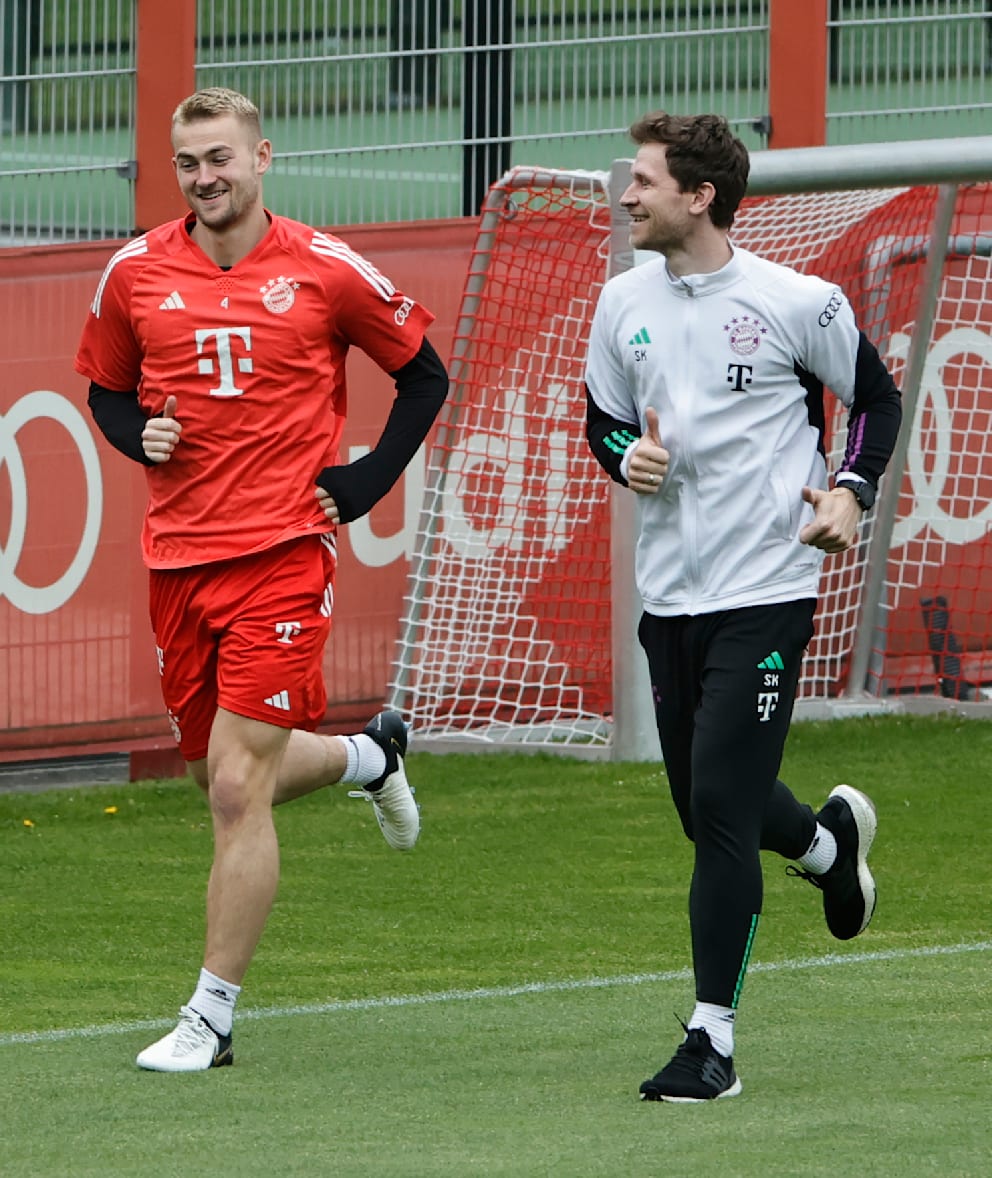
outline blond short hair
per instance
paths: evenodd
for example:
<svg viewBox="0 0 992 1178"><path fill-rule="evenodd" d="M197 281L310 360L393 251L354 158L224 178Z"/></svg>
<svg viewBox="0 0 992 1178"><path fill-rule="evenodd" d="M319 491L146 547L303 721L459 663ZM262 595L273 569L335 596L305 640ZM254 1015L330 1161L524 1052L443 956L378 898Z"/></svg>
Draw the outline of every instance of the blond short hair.
<svg viewBox="0 0 992 1178"><path fill-rule="evenodd" d="M197 91L182 101L175 110L172 119L172 127L232 115L241 121L257 141L262 138L259 111L253 102L241 93L224 87L209 87Z"/></svg>

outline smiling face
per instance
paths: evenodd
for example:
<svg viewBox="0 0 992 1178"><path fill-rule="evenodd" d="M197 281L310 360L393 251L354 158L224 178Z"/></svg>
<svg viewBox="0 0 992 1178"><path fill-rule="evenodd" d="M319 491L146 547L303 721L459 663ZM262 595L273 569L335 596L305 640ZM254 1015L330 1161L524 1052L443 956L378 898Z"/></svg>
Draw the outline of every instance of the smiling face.
<svg viewBox="0 0 992 1178"><path fill-rule="evenodd" d="M620 198L620 204L631 216L630 243L635 249L654 250L666 255L684 250L698 222L698 216L691 211L698 200L698 192L681 192L679 183L671 176L666 162L667 148L659 143L650 142L640 145L631 169L631 182Z"/></svg>
<svg viewBox="0 0 992 1178"><path fill-rule="evenodd" d="M182 194L199 222L216 234L222 234L264 216L261 179L271 162L271 145L268 140L258 138L247 123L236 115L229 114L185 123L174 123L172 132L173 160Z"/></svg>

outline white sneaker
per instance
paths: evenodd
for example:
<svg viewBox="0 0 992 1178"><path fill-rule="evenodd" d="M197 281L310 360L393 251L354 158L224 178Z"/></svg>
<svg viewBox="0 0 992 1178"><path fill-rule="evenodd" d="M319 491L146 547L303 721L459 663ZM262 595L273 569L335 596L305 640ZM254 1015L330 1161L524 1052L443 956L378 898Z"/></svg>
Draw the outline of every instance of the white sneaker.
<svg viewBox="0 0 992 1178"><path fill-rule="evenodd" d="M406 777L403 760L407 746L407 728L399 714L392 711L384 711L375 717L363 731L382 748L386 758L386 769L378 779L365 785L361 791L351 791L350 796L363 797L371 801L377 822L388 845L394 849L405 850L412 848L419 838L420 822L419 810Z"/></svg>
<svg viewBox="0 0 992 1178"><path fill-rule="evenodd" d="M183 1005L180 1009L180 1021L174 1030L142 1051L137 1057L136 1064L143 1069L164 1072L190 1072L231 1065L233 1061L232 1036L219 1034L195 1010Z"/></svg>

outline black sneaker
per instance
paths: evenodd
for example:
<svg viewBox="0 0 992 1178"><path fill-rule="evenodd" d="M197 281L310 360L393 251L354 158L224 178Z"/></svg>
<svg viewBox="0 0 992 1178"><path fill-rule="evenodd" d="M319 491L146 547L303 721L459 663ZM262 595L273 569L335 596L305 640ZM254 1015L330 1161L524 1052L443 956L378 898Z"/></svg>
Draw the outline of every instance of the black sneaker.
<svg viewBox="0 0 992 1178"><path fill-rule="evenodd" d="M702 1028L686 1028L686 1039L678 1048L672 1060L652 1078L641 1084L639 1091L642 1100L690 1103L735 1096L741 1092L742 1085L734 1070L732 1058L720 1055L712 1045L708 1032Z"/></svg>
<svg viewBox="0 0 992 1178"><path fill-rule="evenodd" d="M837 939L848 940L863 932L872 918L877 898L875 882L867 863L867 856L873 841L877 826L876 812L869 798L849 785L839 785L830 794L827 802L816 816L818 822L833 834L837 843L837 860L828 871L819 875L787 867L789 873L807 880L822 891L825 919L831 933Z"/></svg>
<svg viewBox="0 0 992 1178"><path fill-rule="evenodd" d="M419 810L406 776L403 759L407 748L407 727L398 712L384 711L377 715L363 730L383 750L386 760L385 769L380 777L364 786L361 791L352 791L351 796L361 796L372 802L374 814L385 840L393 849L408 850L414 846L419 836L420 824Z"/></svg>

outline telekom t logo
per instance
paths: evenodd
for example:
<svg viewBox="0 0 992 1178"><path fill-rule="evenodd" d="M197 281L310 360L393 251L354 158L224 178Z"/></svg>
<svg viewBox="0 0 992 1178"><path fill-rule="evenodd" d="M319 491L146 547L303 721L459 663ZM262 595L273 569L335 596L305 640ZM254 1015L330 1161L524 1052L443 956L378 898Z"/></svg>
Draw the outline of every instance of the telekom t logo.
<svg viewBox="0 0 992 1178"><path fill-rule="evenodd" d="M768 722L777 708L779 697L779 692L759 692L757 695L757 707L759 722Z"/></svg>
<svg viewBox="0 0 992 1178"><path fill-rule="evenodd" d="M246 352L251 352L251 328L245 327L199 329L195 333L197 352L201 357L198 362L198 371L204 375L219 374L219 385L209 390L210 395L220 397L231 397L243 395L243 390L237 387L235 381L235 358L232 352L232 339L240 340ZM253 362L250 356L241 356L236 359L236 371L240 373L252 373ZM216 359L204 354L213 352ZM211 348L211 340L215 341Z"/></svg>
<svg viewBox="0 0 992 1178"><path fill-rule="evenodd" d="M746 391L745 386L750 385L752 381L753 366L735 363L732 363L727 365L727 382L731 383L733 391L741 392Z"/></svg>

